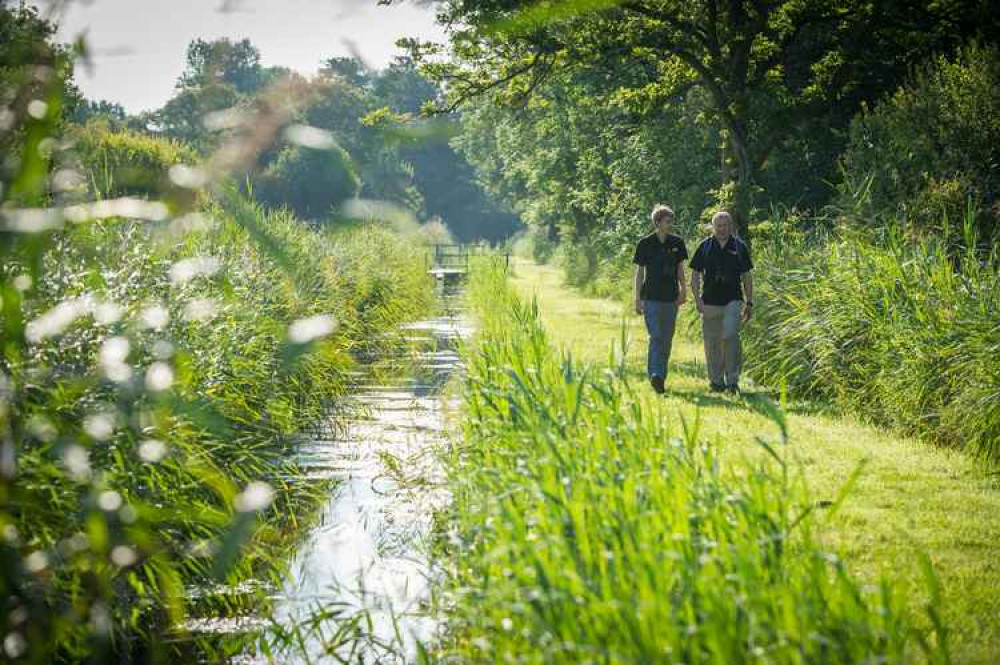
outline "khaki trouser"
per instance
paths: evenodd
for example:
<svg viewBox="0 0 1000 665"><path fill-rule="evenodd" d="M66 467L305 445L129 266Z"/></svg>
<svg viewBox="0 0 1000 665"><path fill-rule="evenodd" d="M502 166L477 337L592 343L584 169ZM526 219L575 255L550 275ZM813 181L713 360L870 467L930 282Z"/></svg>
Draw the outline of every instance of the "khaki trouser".
<svg viewBox="0 0 1000 665"><path fill-rule="evenodd" d="M742 353L739 335L741 324L741 317L744 304L743 300L735 300L724 306L705 305L702 320L706 362L710 381L714 384L723 385L738 385L742 364Z"/></svg>

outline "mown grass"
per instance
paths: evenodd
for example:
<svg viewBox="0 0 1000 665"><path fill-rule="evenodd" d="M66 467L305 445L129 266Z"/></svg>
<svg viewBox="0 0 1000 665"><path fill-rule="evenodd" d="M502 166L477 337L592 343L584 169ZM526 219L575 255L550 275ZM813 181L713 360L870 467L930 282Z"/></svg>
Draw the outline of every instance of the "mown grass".
<svg viewBox="0 0 1000 665"><path fill-rule="evenodd" d="M793 399L786 407L790 457L800 467L817 500L831 500L862 461L865 465L844 505L817 536L830 547L842 549L848 567L869 582L886 573L905 586L912 611L918 614L928 601L919 562L920 553L927 554L943 584L939 610L949 628L954 662L992 663L1000 649L1000 561L995 557L1000 528L994 517L1000 510L1000 489L997 479L967 454L937 447L870 426L851 413L841 414L825 403ZM642 397L645 410L671 419L700 417L702 435L719 447L721 463L732 465L761 455L754 437L775 427L758 408L755 394L777 395L748 383L746 400L708 394L699 331L691 307L684 306L675 344L667 395L657 399L649 389ZM623 324L629 340L626 369L636 382L643 381L645 331L639 318L628 313L622 302L584 297L564 285L560 270L520 261L510 280L521 298L535 298L550 342L586 361L599 362L607 358L611 345L621 338Z"/></svg>
<svg viewBox="0 0 1000 665"><path fill-rule="evenodd" d="M738 467L720 464L720 449L694 419L669 418L646 402L644 382L636 381L623 357L585 364L550 344L537 310L514 297L499 270L475 278L471 290L483 329L469 356L469 374L464 388L463 441L455 450L450 476L454 502L448 547L451 635L442 655L468 662L775 662L902 662L923 652L931 660L946 659L943 635L916 629L897 584L886 577L865 587L817 537L816 504L789 460L783 415L769 403L760 402L772 426L755 441L762 454ZM839 509L843 493L826 510Z"/></svg>

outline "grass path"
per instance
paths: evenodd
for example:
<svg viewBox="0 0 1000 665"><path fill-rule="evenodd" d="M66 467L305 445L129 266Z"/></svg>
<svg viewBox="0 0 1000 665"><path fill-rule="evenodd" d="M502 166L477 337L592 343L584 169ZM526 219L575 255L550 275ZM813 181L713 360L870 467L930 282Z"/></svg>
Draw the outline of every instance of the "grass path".
<svg viewBox="0 0 1000 665"><path fill-rule="evenodd" d="M1000 663L1000 481L964 454L934 447L868 426L847 414L836 414L808 401L789 404L787 414L793 457L798 461L817 500L832 499L858 465L867 459L864 471L843 508L829 522L826 538L831 546L844 553L857 574L873 579L881 572L912 583L912 600L916 608L927 601L921 586L917 552L928 554L943 585L943 607L938 607L951 630L952 654L959 663ZM620 302L585 297L563 285L560 270L522 261L516 262L511 283L522 298L536 298L549 338L581 359L601 363L621 336L623 320L629 335L628 364L637 381L644 381L646 333L639 316L630 315ZM737 461L760 453L753 436L776 427L756 409L754 396L765 392L748 385L745 399L708 393L701 344L692 306L684 306L675 341L666 396L658 397L649 389L648 408L661 410L666 418L700 419L702 435L717 443L729 460Z"/></svg>

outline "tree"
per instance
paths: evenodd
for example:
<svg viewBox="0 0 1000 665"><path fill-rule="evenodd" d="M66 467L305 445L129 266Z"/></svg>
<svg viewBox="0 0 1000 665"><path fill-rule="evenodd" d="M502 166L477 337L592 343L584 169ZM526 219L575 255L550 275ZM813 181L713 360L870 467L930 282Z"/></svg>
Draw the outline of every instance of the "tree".
<svg viewBox="0 0 1000 665"><path fill-rule="evenodd" d="M210 41L196 39L189 44L186 57L187 65L178 82L178 88L184 89L199 88L218 83L224 83L233 87L239 94L249 94L259 90L265 78L265 71L260 64L260 52L247 38L234 42L226 38Z"/></svg>
<svg viewBox="0 0 1000 665"><path fill-rule="evenodd" d="M272 207L287 206L303 219L320 221L333 213L346 200L356 195L359 187L358 179L347 153L341 149L318 150L302 147L286 147L254 182L255 195L259 200Z"/></svg>
<svg viewBox="0 0 1000 665"><path fill-rule="evenodd" d="M844 196L855 197L847 184L860 185L868 195L861 202L870 206L863 211L865 220L902 217L914 232L953 233L952 240L964 241L962 224L971 203L979 236L985 241L1000 241L1000 53L1000 49L973 46L963 50L955 59L936 58L915 72L911 80L876 107L859 115L852 126L851 143L842 161L848 175Z"/></svg>
<svg viewBox="0 0 1000 665"><path fill-rule="evenodd" d="M449 110L489 91L501 91L509 104L525 104L558 72L583 69L605 79L608 89L627 88L644 91L670 103L695 86L705 91L710 119L718 129L724 158L721 170L730 205L742 233L748 233L749 211L763 168L776 149L811 131L833 112L845 123L863 101L870 101L896 86L911 63L934 50L953 46L978 30L988 31L997 21L986 0L952 0L931 4L917 0L873 2L854 0L587 0L540 4L523 0L444 0L440 16L451 29L451 63L436 63L425 57L427 71L449 85ZM619 85L615 75L624 70L632 73L626 86ZM416 57L426 56L427 49L413 48Z"/></svg>
<svg viewBox="0 0 1000 665"><path fill-rule="evenodd" d="M320 76L330 79L340 78L348 84L357 87L366 87L370 82L370 77L365 70L364 65L359 59L352 57L331 57L323 62L320 72Z"/></svg>

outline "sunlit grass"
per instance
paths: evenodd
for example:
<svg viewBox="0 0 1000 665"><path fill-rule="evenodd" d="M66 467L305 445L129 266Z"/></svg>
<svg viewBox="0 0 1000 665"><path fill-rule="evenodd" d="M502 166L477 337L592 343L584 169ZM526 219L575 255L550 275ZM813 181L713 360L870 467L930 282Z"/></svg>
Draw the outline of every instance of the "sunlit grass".
<svg viewBox="0 0 1000 665"><path fill-rule="evenodd" d="M926 600L918 555L927 554L942 582L941 612L951 631L951 646L956 662L991 663L1000 646L1000 568L995 557L1000 528L993 516L1000 514L1000 486L981 464L963 453L935 447L867 425L849 413L840 415L822 404L792 400L787 410L790 460L800 466L817 500L830 500L863 460L868 460L847 501L818 536L824 542L843 549L849 568L867 581L888 573L909 588L910 605L918 614ZM681 416L692 422L699 416L703 436L719 446L721 460L728 465L761 455L754 436L774 431L774 425L756 409L754 394L762 390L747 382L748 399L721 397L708 393L699 329L691 308L685 305L674 346L667 395L658 399L651 390L639 391L645 409L671 419ZM637 383L643 381L645 330L639 317L629 314L623 302L588 298L564 286L560 269L520 262L510 280L522 298L536 297L548 339L583 360L599 362L607 358L610 347L620 338L623 321L631 341L627 358L628 371Z"/></svg>
<svg viewBox="0 0 1000 665"><path fill-rule="evenodd" d="M551 345L535 309L509 292L499 271L473 281L472 292L483 328L479 342L469 353L469 374L464 393L464 440L454 453L451 484L455 497L449 541L452 638L445 653L473 662L857 662L868 659L901 662L922 652L898 585L887 577L866 588L822 542L817 532L823 521L814 498L802 485L784 434L784 418L770 402L759 402L764 425L751 432L759 453L738 465L721 463L727 448L695 418L680 419L651 406L645 383L608 350L583 362ZM839 509L852 475L824 505L827 513ZM932 637L926 644L931 660L941 656ZM611 327L589 327L590 338ZM576 324L600 307L589 307Z"/></svg>

